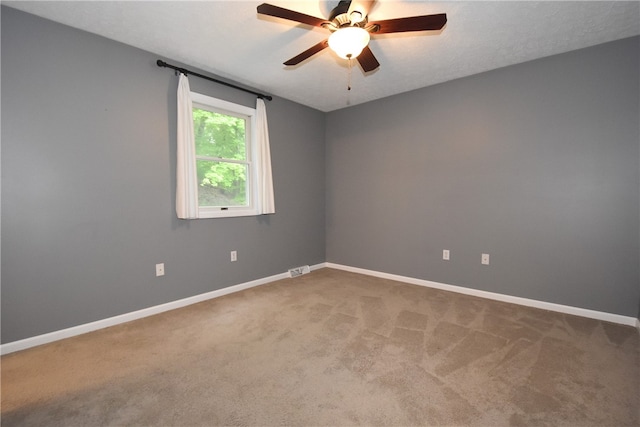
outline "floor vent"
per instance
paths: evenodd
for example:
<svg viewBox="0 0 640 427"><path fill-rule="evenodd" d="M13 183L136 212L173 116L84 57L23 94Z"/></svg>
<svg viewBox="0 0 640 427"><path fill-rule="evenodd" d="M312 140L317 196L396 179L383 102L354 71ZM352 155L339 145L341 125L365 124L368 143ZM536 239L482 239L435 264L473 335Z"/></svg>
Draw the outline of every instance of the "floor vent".
<svg viewBox="0 0 640 427"><path fill-rule="evenodd" d="M296 267L288 270L290 277L296 277L310 272L310 268L308 264L304 266Z"/></svg>

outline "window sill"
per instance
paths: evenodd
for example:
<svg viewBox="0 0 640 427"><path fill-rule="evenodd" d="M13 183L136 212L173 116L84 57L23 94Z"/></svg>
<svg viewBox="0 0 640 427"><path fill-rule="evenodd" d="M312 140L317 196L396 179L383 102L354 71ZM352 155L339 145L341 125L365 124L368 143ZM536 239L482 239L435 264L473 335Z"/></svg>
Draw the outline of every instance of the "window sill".
<svg viewBox="0 0 640 427"><path fill-rule="evenodd" d="M257 209L245 208L229 208L225 209L221 208L199 208L199 219L220 218L234 217L253 216L259 216Z"/></svg>

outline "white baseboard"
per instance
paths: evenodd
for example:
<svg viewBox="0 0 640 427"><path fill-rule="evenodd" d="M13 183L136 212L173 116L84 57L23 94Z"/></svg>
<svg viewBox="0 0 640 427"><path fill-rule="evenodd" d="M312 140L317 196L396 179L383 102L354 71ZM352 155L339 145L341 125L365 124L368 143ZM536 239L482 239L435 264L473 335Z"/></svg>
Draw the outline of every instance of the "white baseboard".
<svg viewBox="0 0 640 427"><path fill-rule="evenodd" d="M198 295L116 316L36 336L0 345L0 354L3 355L48 343L75 336L101 329L183 307L204 301L265 284L290 277L289 273L287 272L228 287ZM325 267L324 262L310 267L311 271Z"/></svg>
<svg viewBox="0 0 640 427"><path fill-rule="evenodd" d="M637 318L592 310L535 300L490 292L414 278L380 272L337 264L327 262L323 264L327 267L371 276L412 284L490 299L510 303L552 311L605 321L630 326L634 326L640 330L640 322Z"/></svg>
<svg viewBox="0 0 640 427"><path fill-rule="evenodd" d="M61 330L0 345L0 354L3 355L56 341L161 313L247 289L291 277L288 272L236 285L167 303ZM636 318L592 310L495 293L419 279L326 262L310 266L311 272L323 268L332 268L401 282L459 293L505 302L606 321L636 327L640 333L640 320Z"/></svg>

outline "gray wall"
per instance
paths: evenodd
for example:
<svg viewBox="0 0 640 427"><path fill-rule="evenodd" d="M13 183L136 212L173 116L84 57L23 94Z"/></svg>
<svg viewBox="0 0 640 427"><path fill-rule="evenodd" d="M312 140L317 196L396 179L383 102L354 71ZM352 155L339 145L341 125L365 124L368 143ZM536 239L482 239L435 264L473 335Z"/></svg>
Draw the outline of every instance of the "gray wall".
<svg viewBox="0 0 640 427"><path fill-rule="evenodd" d="M327 117L327 261L346 265L634 317L639 313L639 191L639 38L636 37L513 66L329 113ZM480 265L481 252L491 254L491 265ZM451 261L442 261L442 249L451 249Z"/></svg>
<svg viewBox="0 0 640 427"><path fill-rule="evenodd" d="M187 221L175 218L175 150L177 78L171 70L156 67L156 55L10 9L2 6L2 306L2 342L5 343L117 315L286 271L294 266L325 261L324 113L277 98L267 103L277 213L271 216ZM190 79L193 90L253 107L256 97L194 77ZM166 276L155 278L155 263L165 262ZM238 250L239 262L229 262L229 251Z"/></svg>
<svg viewBox="0 0 640 427"><path fill-rule="evenodd" d="M490 72L331 113L323 113L277 98L268 104L277 213L266 217L182 221L175 218L175 77L170 70L157 68L153 54L2 7L2 304L2 339L5 343L121 314L282 272L289 267L326 261L636 317L640 302L639 267L640 207L638 37ZM252 107L255 97L192 77L192 89ZM167 275L156 279L153 265L164 261ZM480 266L480 253L491 253L491 266ZM441 261L442 248L452 250L452 261ZM239 262L229 263L229 250L238 250Z"/></svg>

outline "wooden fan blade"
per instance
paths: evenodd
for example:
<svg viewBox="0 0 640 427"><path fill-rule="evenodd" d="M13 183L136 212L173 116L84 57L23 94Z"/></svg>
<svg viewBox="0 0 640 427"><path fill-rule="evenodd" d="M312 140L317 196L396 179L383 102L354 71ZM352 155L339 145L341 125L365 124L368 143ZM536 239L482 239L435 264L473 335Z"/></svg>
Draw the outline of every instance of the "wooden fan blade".
<svg viewBox="0 0 640 427"><path fill-rule="evenodd" d="M367 45L357 58L358 61L362 68L365 72L369 72L377 69L380 65L373 53Z"/></svg>
<svg viewBox="0 0 640 427"><path fill-rule="evenodd" d="M260 14L276 17L310 25L319 27L328 22L326 20L284 8L265 3L263 3L257 7L257 12Z"/></svg>
<svg viewBox="0 0 640 427"><path fill-rule="evenodd" d="M350 18L353 12L360 12L363 21L365 17L366 18L375 0L352 0L349 6L349 8L347 13Z"/></svg>
<svg viewBox="0 0 640 427"><path fill-rule="evenodd" d="M393 19L371 22L369 24L378 27L371 30L373 34L395 33L399 32L422 31L439 30L443 28L447 21L446 14L435 14L433 15L427 15Z"/></svg>
<svg viewBox="0 0 640 427"><path fill-rule="evenodd" d="M319 52L328 47L328 40L324 40L317 44L306 50L300 54L288 60L283 64L289 66L296 65Z"/></svg>

